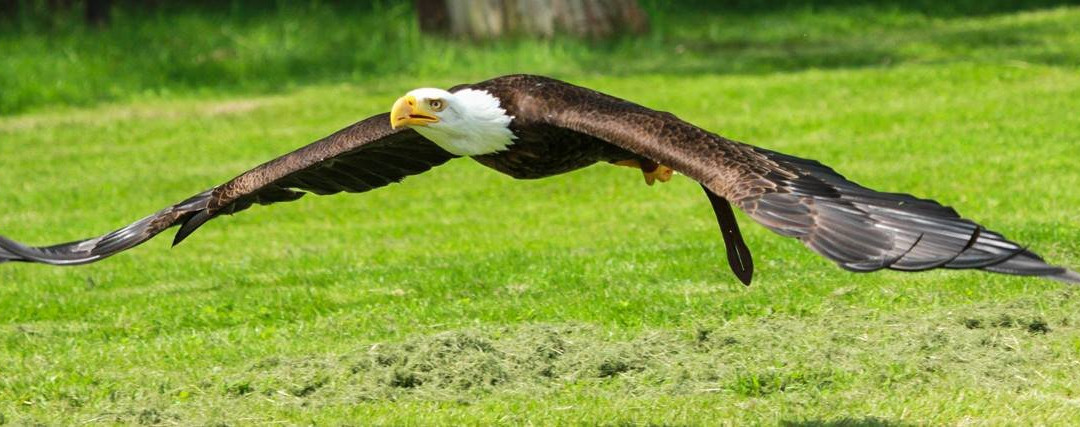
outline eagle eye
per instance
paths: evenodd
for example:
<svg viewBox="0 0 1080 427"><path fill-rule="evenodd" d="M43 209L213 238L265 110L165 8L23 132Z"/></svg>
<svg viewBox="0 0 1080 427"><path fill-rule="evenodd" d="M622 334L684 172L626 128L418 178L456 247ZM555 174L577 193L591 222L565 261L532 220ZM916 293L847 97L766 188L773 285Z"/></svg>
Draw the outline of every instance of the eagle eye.
<svg viewBox="0 0 1080 427"><path fill-rule="evenodd" d="M435 112L441 112L445 107L445 102L439 99L433 99L428 101L428 104L431 110Z"/></svg>

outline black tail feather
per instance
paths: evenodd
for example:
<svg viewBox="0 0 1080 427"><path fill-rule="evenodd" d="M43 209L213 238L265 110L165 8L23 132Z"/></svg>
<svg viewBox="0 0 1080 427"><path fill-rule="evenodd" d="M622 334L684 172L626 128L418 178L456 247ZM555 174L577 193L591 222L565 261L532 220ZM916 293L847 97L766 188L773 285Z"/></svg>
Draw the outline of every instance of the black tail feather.
<svg viewBox="0 0 1080 427"><path fill-rule="evenodd" d="M711 191L703 185L702 187L709 199L714 211L725 243L729 265L736 276L746 287L751 284L754 269L751 252L742 237L737 220L730 204L727 200Z"/></svg>

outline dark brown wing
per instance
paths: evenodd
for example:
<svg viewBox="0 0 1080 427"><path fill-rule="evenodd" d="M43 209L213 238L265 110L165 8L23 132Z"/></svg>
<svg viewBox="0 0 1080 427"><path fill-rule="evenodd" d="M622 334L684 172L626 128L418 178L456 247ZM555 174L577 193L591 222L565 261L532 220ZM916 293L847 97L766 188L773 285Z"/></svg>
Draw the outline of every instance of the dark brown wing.
<svg viewBox="0 0 1080 427"><path fill-rule="evenodd" d="M388 114L380 114L354 124L318 141L255 168L225 183L158 212L123 228L99 237L46 247L30 247L0 236L0 263L7 261L37 262L58 265L76 265L94 262L143 243L169 227L182 225L173 242L178 243L207 221L221 214L233 214L256 204L267 204L296 200L308 192L323 195L345 192L363 192L399 181L407 176L420 174L455 157L411 130L394 130L390 128Z"/></svg>
<svg viewBox="0 0 1080 427"><path fill-rule="evenodd" d="M808 247L852 271L866 272L887 268L909 271L937 268L978 269L1017 275L1043 276L1062 281L1080 283L1080 274L1046 263L1035 254L997 234L959 216L952 208L904 194L882 193L858 185L817 162L777 153L729 140L696 127L668 113L655 111L626 101L552 79L534 76L509 76L476 85L511 100L507 109L521 126L529 123L553 125L587 134L670 167L694 179L719 197L732 201L760 223L783 235L798 238Z"/></svg>
<svg viewBox="0 0 1080 427"><path fill-rule="evenodd" d="M761 187L760 193L737 201L743 210L760 223L781 234L798 238L810 248L852 271L867 272L886 268L904 271L920 271L938 268L978 269L1007 274L1045 277L1080 284L1080 275L1065 268L1048 265L1035 253L972 221L963 218L952 208L931 200L917 198L907 194L879 192L856 184L820 163L758 148L753 148L776 165L773 171L743 182Z"/></svg>

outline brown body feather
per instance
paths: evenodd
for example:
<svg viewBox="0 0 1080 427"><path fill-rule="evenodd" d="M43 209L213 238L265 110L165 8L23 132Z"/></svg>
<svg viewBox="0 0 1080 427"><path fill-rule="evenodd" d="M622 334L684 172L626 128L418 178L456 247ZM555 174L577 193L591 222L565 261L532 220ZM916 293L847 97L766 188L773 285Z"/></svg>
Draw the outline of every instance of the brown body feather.
<svg viewBox="0 0 1080 427"><path fill-rule="evenodd" d="M701 183L710 196L730 251L738 251L728 258L740 279L749 284L752 262L728 206L728 200L774 232L801 240L806 246L852 271L866 272L887 268L910 271L938 268L970 268L1010 274L1039 276L1080 284L1080 274L1048 264L1032 252L960 216L954 210L936 202L902 194L878 192L855 184L822 164L732 141L685 122L674 116L588 89L541 76L513 75L453 88L484 90L497 97L508 114L514 117L509 127L518 138L506 151L475 157L478 162L516 178L531 179L564 173L603 161L639 160L664 164ZM0 237L0 260L70 265L93 262L140 244L170 226L182 225L176 237L177 243L215 216L241 211L253 205L296 200L306 192L325 194L368 191L422 172L455 157L410 130L391 130L386 113L359 122L328 137L244 173L230 181L105 236L49 247L31 247Z"/></svg>

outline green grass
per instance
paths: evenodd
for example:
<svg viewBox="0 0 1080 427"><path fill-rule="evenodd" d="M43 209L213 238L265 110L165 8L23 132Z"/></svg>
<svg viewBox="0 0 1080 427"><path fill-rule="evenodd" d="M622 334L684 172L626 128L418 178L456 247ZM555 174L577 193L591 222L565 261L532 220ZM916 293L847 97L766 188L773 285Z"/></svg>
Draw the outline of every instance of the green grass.
<svg viewBox="0 0 1080 427"><path fill-rule="evenodd" d="M1048 281L966 272L852 274L740 216L758 266L755 284L746 289L728 272L712 212L698 186L684 178L650 188L630 169L600 166L542 181L515 181L464 159L391 187L363 195L315 197L216 220L175 249L165 237L99 264L63 269L21 264L0 267L0 423L288 424L575 424L768 424L807 425L1074 424L1080 416L1080 292L1075 288ZM932 197L1028 245L1054 262L1080 268L1080 136L1075 115L1080 109L1080 8L937 19L902 10L853 8L818 13L791 11L759 14L751 21L711 15L702 28L668 25L649 38L591 47L568 41L499 43L490 50L416 36L410 28L384 46L418 61L411 69L404 58L369 80L346 63L321 75L282 71L270 57L265 69L236 70L259 62L242 54L193 81L156 76L154 67L185 66L182 57L141 55L114 65L128 74L94 69L92 58L65 63L54 49L34 50L31 35L7 35L0 77L23 101L4 100L7 111L30 111L0 119L0 233L30 243L59 242L109 231L388 106L400 93L419 85L446 85L514 70L549 73L666 111L726 136L825 162L866 186ZM272 17L224 23L243 41L291 24ZM71 98L45 96L34 87L83 68L86 81L72 79ZM77 36L42 36L45 45L120 51L118 47L81 47ZM213 24L194 15L177 21L179 35ZM408 21L406 12L390 7L383 29ZM270 56L278 39L240 44ZM295 87L260 86L263 71L271 82L293 81ZM334 62L298 48L294 57ZM671 11L660 23L693 19ZM160 22L150 22L144 31L167 34ZM109 31L88 40L127 37ZM188 38L216 38L213 28ZM102 80L116 74L114 92Z"/></svg>

